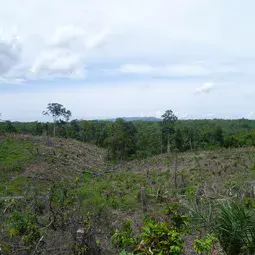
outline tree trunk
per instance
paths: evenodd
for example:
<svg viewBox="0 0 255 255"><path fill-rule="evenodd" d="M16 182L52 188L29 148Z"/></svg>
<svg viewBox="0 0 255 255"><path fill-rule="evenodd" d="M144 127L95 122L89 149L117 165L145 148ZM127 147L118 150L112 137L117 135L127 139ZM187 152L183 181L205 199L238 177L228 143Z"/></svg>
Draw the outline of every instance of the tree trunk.
<svg viewBox="0 0 255 255"><path fill-rule="evenodd" d="M167 144L167 153L170 153L170 147L171 149L170 142L170 137L168 133Z"/></svg>
<svg viewBox="0 0 255 255"><path fill-rule="evenodd" d="M174 168L174 183L176 189L177 187L177 178L178 164L178 157L177 153L175 153Z"/></svg>
<svg viewBox="0 0 255 255"><path fill-rule="evenodd" d="M56 129L56 123L54 121L53 134L54 138L55 137Z"/></svg>
<svg viewBox="0 0 255 255"><path fill-rule="evenodd" d="M147 202L146 199L147 201L146 195L146 191L145 187L141 187L141 193L142 207L144 213L148 212L147 211Z"/></svg>
<svg viewBox="0 0 255 255"><path fill-rule="evenodd" d="M193 151L192 144L192 140L193 139L189 138L190 148L191 151Z"/></svg>

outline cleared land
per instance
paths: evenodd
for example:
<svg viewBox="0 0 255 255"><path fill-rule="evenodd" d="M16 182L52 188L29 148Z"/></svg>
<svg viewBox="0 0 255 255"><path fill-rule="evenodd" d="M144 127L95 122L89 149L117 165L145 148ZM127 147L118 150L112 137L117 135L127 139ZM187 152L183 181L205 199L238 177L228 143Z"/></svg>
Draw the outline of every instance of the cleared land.
<svg viewBox="0 0 255 255"><path fill-rule="evenodd" d="M89 217L93 226L93 238L87 242L96 243L101 248L94 248L94 254L119 254L122 249L113 245L111 239L115 230L119 229L124 219L133 220L132 230L134 234L138 232L146 215L164 219L164 209L175 201L183 206L195 224L203 229L210 229L214 223L213 208L217 203L238 198L244 200L253 196L255 181L255 147L247 148L174 154L165 154L141 160L111 164L105 159L107 152L92 145L66 139L15 135L15 136L0 136L0 219L1 223L0 244L7 254L24 254L35 251L41 254L72 254L77 231ZM10 238L10 233L16 227L10 224L12 215L16 210L24 217L29 213L36 215L36 219L33 223L45 240L45 245L36 247L39 239L33 239L28 245L21 236L27 234L20 231ZM186 237L186 254L192 254L192 241L196 233L194 232ZM142 203L141 190L144 186L146 193L146 203Z"/></svg>

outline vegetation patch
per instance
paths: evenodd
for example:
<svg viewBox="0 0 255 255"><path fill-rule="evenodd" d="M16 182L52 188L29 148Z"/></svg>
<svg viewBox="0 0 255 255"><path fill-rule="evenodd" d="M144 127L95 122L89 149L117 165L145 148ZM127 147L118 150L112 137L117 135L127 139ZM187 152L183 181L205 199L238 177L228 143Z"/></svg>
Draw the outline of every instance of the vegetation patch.
<svg viewBox="0 0 255 255"><path fill-rule="evenodd" d="M35 152L33 144L28 142L23 141L20 139L17 140L13 139L5 139L1 138L0 141L0 167L1 171L20 171L24 169L24 166L32 162L34 158L33 154Z"/></svg>

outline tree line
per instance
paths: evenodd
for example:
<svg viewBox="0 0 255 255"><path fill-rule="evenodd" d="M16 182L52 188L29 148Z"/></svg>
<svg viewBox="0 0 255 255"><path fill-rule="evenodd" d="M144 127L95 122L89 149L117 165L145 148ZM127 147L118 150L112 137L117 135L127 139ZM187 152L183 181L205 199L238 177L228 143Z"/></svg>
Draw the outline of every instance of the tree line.
<svg viewBox="0 0 255 255"><path fill-rule="evenodd" d="M120 118L115 121L99 120L75 120L69 121L71 115L71 111L66 109L63 105L56 103L52 103L47 106L46 110L41 113L44 115L51 115L53 122L18 122L4 121L0 122L0 133L16 133L53 136L75 139L84 142L92 143L98 146L103 147L108 149L108 156L110 159L123 160L130 158L139 158L156 155L162 153L191 151L249 146L255 145L255 121L245 119L231 120L213 119L215 120L179 120L172 110L167 110L162 116L162 121L136 121L130 122Z"/></svg>

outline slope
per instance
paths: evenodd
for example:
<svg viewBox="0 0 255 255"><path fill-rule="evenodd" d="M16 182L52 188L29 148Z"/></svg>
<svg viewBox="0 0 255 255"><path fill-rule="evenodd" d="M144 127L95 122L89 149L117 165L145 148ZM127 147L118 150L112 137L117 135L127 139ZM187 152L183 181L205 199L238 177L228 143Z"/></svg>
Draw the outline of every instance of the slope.
<svg viewBox="0 0 255 255"><path fill-rule="evenodd" d="M44 137L38 137L27 135L2 135L0 138L0 171L1 175L0 182L0 194L11 195L20 195L23 191L24 193L27 183L33 181L34 184L39 184L43 181L59 181L65 179L73 179L80 176L84 171L97 172L103 171L106 169L105 154L104 150L92 145L78 142L73 140Z"/></svg>

